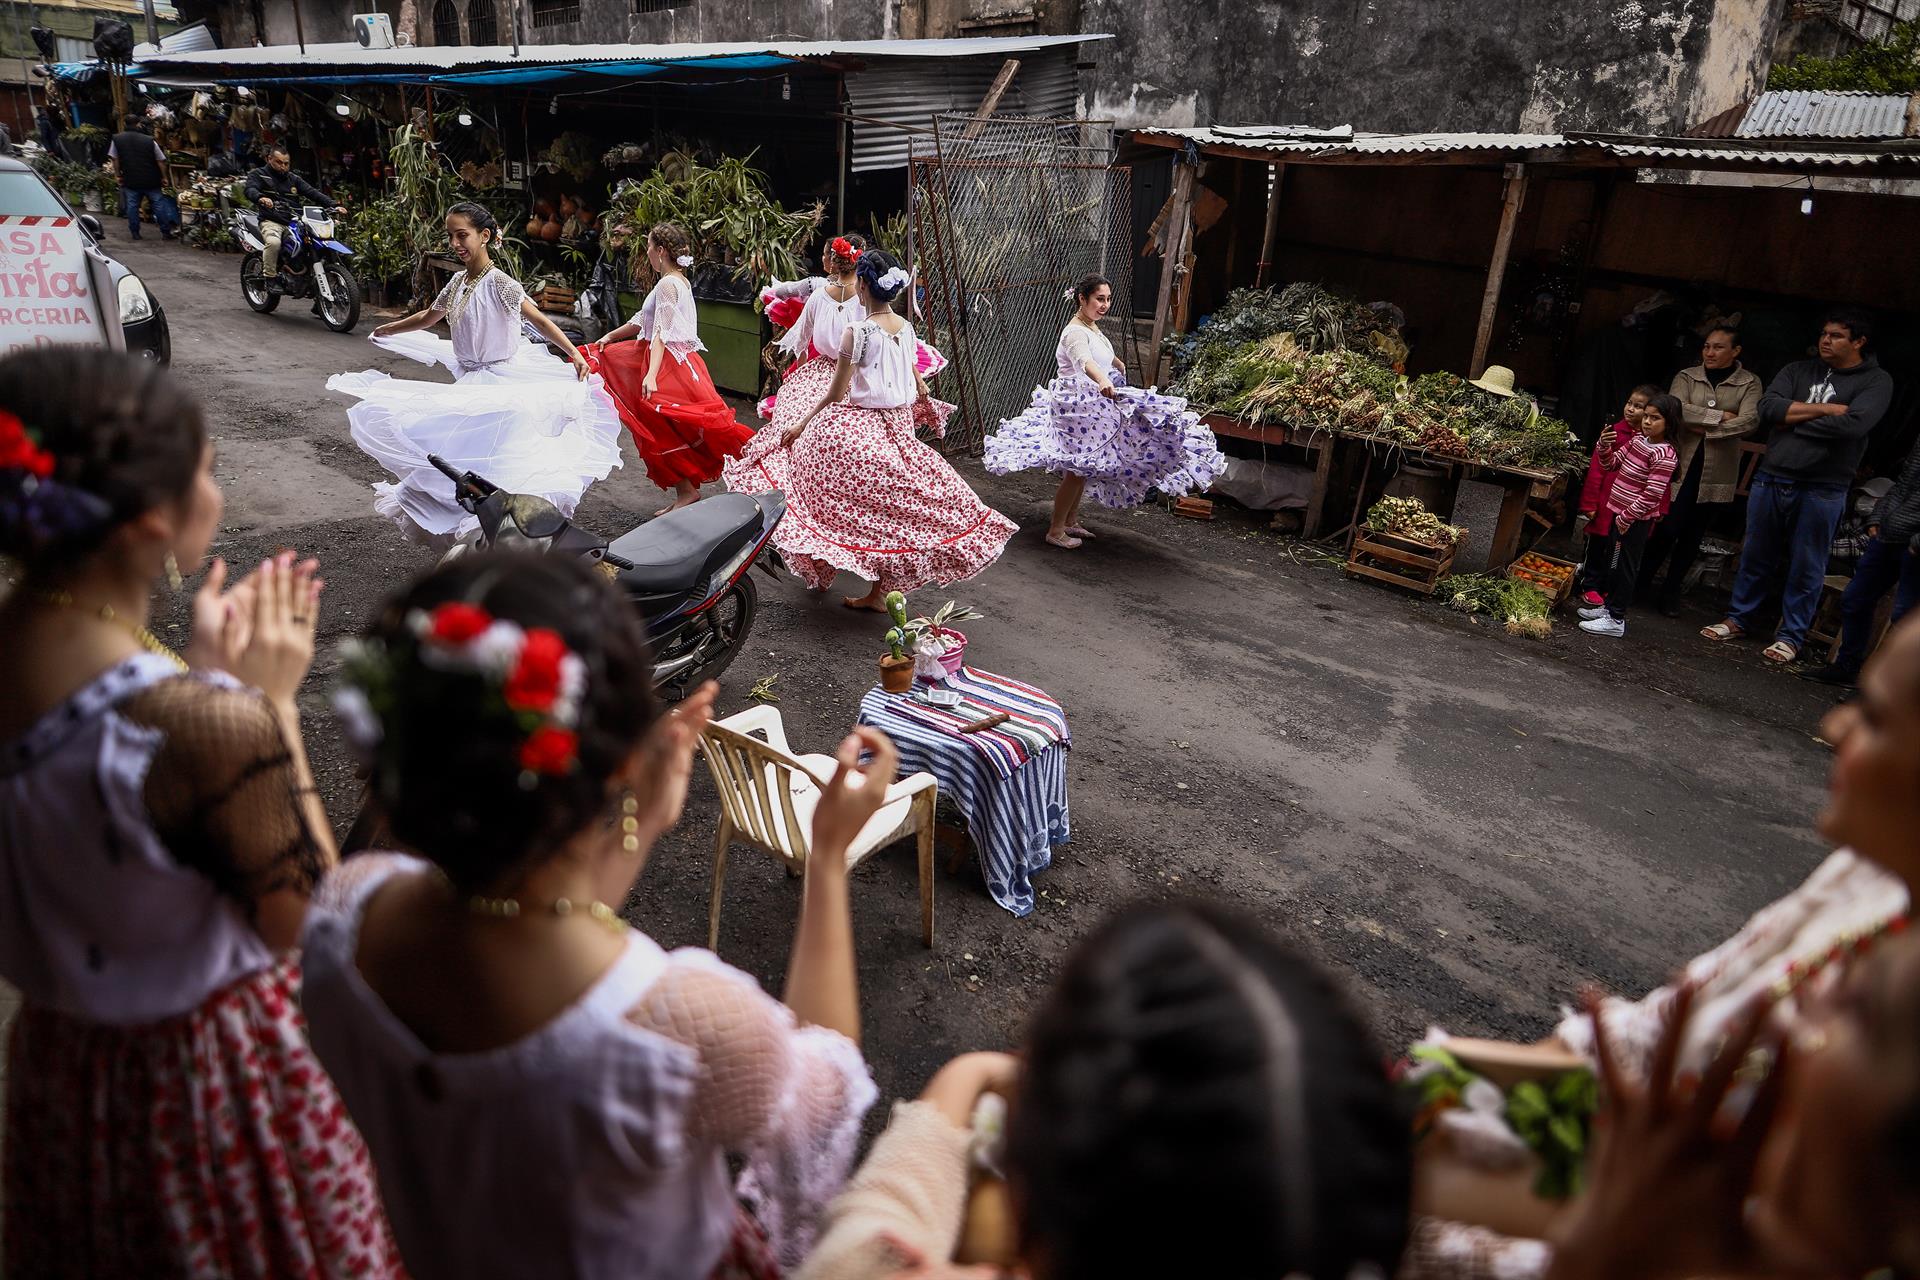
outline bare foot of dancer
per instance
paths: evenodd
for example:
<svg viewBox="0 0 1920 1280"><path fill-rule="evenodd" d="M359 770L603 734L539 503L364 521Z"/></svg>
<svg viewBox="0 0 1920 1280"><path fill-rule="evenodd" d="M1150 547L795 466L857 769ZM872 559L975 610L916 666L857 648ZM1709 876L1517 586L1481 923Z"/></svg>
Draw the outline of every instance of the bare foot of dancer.
<svg viewBox="0 0 1920 1280"><path fill-rule="evenodd" d="M1045 540L1048 544L1065 549L1074 549L1082 546L1082 540L1065 532L1059 532L1049 531L1045 536Z"/></svg>
<svg viewBox="0 0 1920 1280"><path fill-rule="evenodd" d="M1069 535L1083 539L1092 539L1099 536L1092 531L1083 526L1076 523L1067 525L1065 532Z"/></svg>
<svg viewBox="0 0 1920 1280"><path fill-rule="evenodd" d="M701 495L698 487L686 482L682 482L676 485L676 499L667 506L656 511L655 516L663 516L700 500Z"/></svg>
<svg viewBox="0 0 1920 1280"><path fill-rule="evenodd" d="M885 597L886 593L876 584L867 595L860 597L843 597L843 605L852 609L886 613Z"/></svg>

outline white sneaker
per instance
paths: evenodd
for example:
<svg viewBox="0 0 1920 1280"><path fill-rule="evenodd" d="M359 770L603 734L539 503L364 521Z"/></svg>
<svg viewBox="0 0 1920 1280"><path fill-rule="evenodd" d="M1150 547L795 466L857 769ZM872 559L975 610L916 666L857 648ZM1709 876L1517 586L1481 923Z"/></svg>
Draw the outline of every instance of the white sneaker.
<svg viewBox="0 0 1920 1280"><path fill-rule="evenodd" d="M1613 618L1602 610L1600 616L1579 623L1580 629L1589 634L1612 637L1623 637L1626 633L1626 624L1624 619Z"/></svg>
<svg viewBox="0 0 1920 1280"><path fill-rule="evenodd" d="M1577 616L1583 621L1596 619L1608 616L1608 612L1605 605L1589 607L1582 607L1577 610Z"/></svg>

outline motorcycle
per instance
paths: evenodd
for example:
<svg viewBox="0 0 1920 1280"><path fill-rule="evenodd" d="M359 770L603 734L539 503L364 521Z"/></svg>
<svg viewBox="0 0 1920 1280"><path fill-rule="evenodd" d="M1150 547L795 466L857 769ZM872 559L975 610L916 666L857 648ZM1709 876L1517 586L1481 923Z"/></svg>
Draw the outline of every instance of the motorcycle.
<svg viewBox="0 0 1920 1280"><path fill-rule="evenodd" d="M234 232L246 251L241 264L241 289L251 310L264 314L274 312L283 296L315 299L315 311L332 332L348 333L357 325L361 304L359 281L347 264L354 251L335 238L334 222L328 210L307 205L285 226L279 259L278 292L273 289L263 271L264 242L258 210L239 211L234 219Z"/></svg>
<svg viewBox="0 0 1920 1280"><path fill-rule="evenodd" d="M429 461L454 482L458 504L479 519L479 528L456 542L442 557L441 564L486 548L520 548L539 553L580 556L606 574L626 595L645 622L654 658L653 685L666 702L678 702L700 683L719 676L741 652L757 612L757 589L748 572L756 563L773 578L781 558L769 541L787 506L782 494L721 494L651 520L610 541L580 528L544 498L505 491L472 471L459 472L439 456L429 455ZM391 843L376 806L363 802L340 848L343 856Z"/></svg>
<svg viewBox="0 0 1920 1280"><path fill-rule="evenodd" d="M458 472L437 455L428 460L455 483L456 499L480 524L445 553L441 563L490 547L518 547L545 553L577 555L595 565L623 591L644 620L654 654L654 688L668 701L679 701L695 686L722 673L742 650L757 611L757 589L748 572L757 562L772 577L780 557L769 542L786 509L783 495L721 494L653 519L610 541L580 528L543 497L506 492L472 471Z"/></svg>

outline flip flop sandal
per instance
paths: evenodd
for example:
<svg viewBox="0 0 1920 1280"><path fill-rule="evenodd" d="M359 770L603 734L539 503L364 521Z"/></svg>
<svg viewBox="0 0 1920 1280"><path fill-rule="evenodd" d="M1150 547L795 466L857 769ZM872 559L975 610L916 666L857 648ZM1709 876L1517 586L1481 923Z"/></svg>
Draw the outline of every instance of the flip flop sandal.
<svg viewBox="0 0 1920 1280"><path fill-rule="evenodd" d="M1725 622L1719 622L1701 629L1699 633L1702 638L1717 642L1723 642L1738 638L1745 634L1744 630Z"/></svg>
<svg viewBox="0 0 1920 1280"><path fill-rule="evenodd" d="M1776 664L1785 665L1793 662L1798 656L1799 650L1789 642L1777 641L1763 651L1763 657Z"/></svg>

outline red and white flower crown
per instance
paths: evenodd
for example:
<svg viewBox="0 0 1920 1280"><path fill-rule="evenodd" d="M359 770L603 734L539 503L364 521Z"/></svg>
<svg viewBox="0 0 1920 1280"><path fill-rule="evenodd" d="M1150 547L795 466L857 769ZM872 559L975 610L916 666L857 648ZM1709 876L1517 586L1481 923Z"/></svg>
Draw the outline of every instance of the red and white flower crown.
<svg viewBox="0 0 1920 1280"><path fill-rule="evenodd" d="M586 662L569 650L559 632L543 628L525 629L469 603L449 602L429 611L413 610L405 618L419 663L433 671L475 676L496 710L518 728L521 738L517 754L521 787L531 790L542 776L563 776L579 766L576 724L587 677ZM408 692L398 659L381 640L358 640L342 645L343 681L333 695L333 707L349 743L370 763L376 760L385 735L384 724Z"/></svg>

